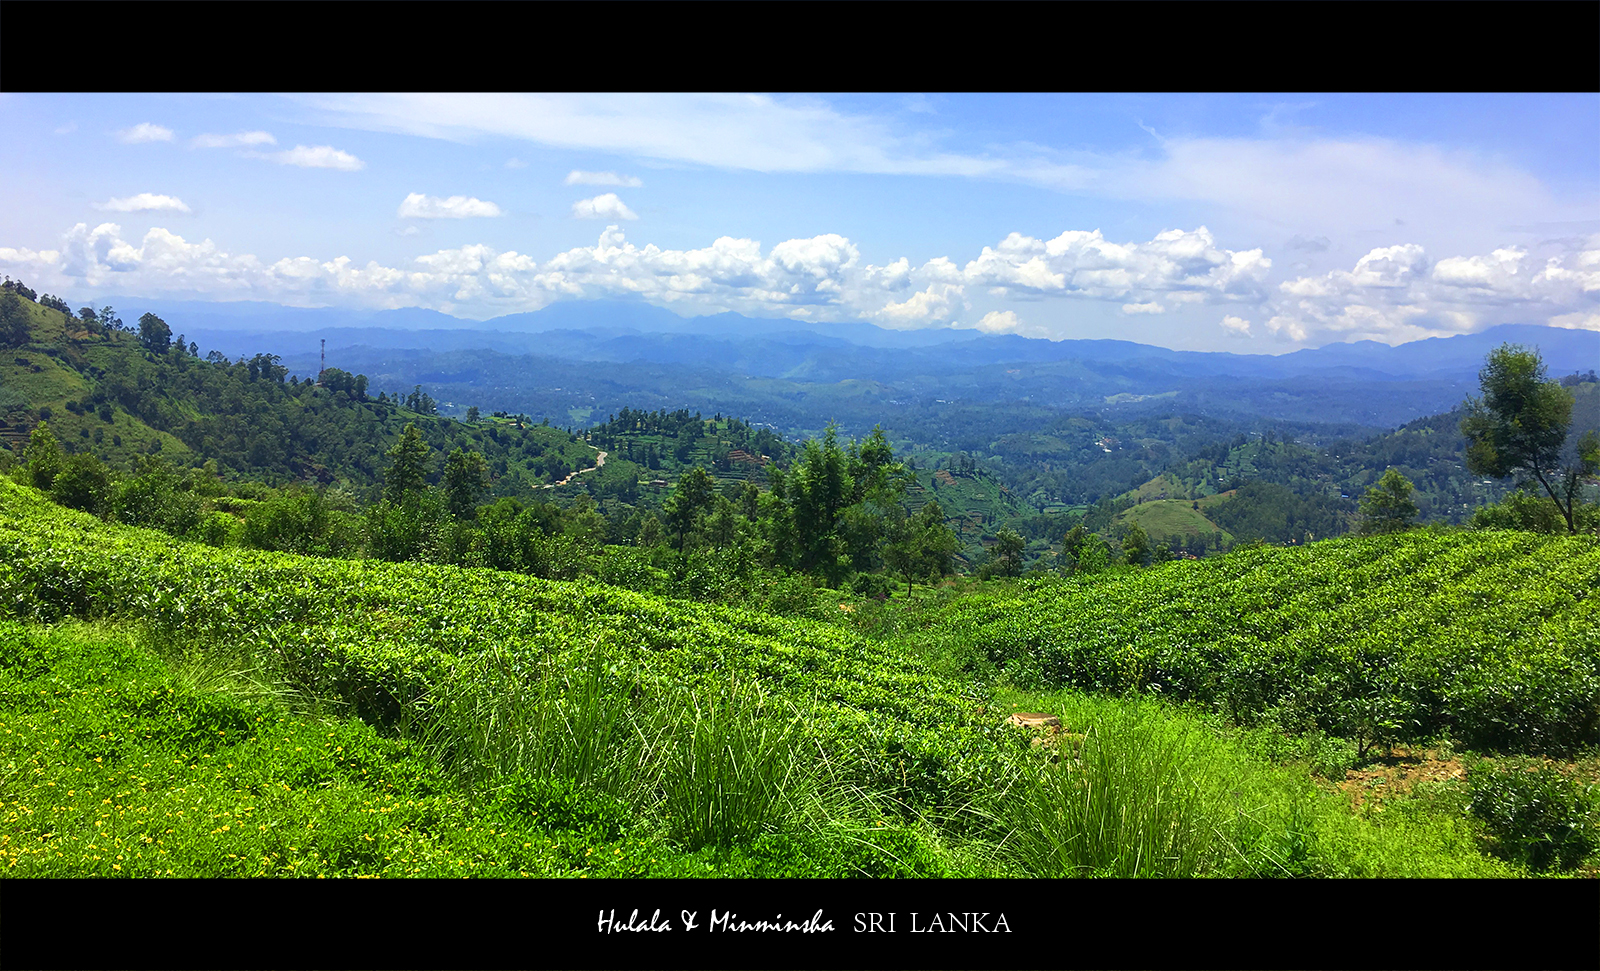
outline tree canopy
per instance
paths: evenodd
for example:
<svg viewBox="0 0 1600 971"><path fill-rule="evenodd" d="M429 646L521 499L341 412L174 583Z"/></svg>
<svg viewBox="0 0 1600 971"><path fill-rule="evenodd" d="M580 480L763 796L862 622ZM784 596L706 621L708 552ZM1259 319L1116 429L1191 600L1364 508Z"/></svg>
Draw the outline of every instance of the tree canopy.
<svg viewBox="0 0 1600 971"><path fill-rule="evenodd" d="M1467 441L1466 460L1469 471L1499 479L1515 475L1540 486L1557 505L1571 533L1577 532L1577 511L1584 481L1600 467L1600 438L1590 431L1578 444L1577 454L1563 466L1563 450L1571 423L1574 396L1557 381L1547 380L1547 368L1538 352L1518 345L1505 344L1490 353L1479 376L1482 397L1469 400L1460 429Z"/></svg>

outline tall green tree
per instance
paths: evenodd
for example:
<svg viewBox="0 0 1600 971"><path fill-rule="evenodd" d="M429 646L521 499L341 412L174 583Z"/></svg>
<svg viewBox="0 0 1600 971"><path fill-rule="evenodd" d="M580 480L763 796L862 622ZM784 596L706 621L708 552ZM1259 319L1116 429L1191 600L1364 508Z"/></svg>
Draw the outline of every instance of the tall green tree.
<svg viewBox="0 0 1600 971"><path fill-rule="evenodd" d="M700 517L711 510L715 496L714 481L703 468L695 467L682 475L672 495L664 505L666 527L677 535L677 547L680 552L684 550L687 538L694 530Z"/></svg>
<svg viewBox="0 0 1600 971"><path fill-rule="evenodd" d="M170 347L172 335L170 327L159 317L152 313L147 312L139 319L139 340L146 350L152 353L165 353Z"/></svg>
<svg viewBox="0 0 1600 971"><path fill-rule="evenodd" d="M443 473L443 481L449 511L459 520L473 519L480 499L489 486L489 472L484 456L476 451L468 452L458 447L447 457Z"/></svg>
<svg viewBox="0 0 1600 971"><path fill-rule="evenodd" d="M1555 503L1566 522L1569 533L1576 533L1584 481L1600 470L1600 437L1591 430L1578 443L1575 457L1563 466L1563 450L1571 422L1574 396L1557 381L1547 380L1547 368L1537 351L1506 343L1490 353L1479 376L1482 397L1470 400L1460 428L1467 442L1466 458L1469 471L1497 478L1516 476L1538 484Z"/></svg>
<svg viewBox="0 0 1600 971"><path fill-rule="evenodd" d="M413 423L407 423L399 441L386 453L391 463L384 475L384 499L394 505L399 506L420 497L426 488L427 464L431 450Z"/></svg>
<svg viewBox="0 0 1600 971"><path fill-rule="evenodd" d="M1365 494L1359 504L1361 519L1357 531L1365 535L1401 532L1414 526L1419 510L1413 498L1414 487L1412 482L1397 469L1391 467Z"/></svg>
<svg viewBox="0 0 1600 971"><path fill-rule="evenodd" d="M889 540L884 549L884 559L889 568L907 580L907 593L912 591L914 578L938 579L953 572L953 557L959 546L958 537L944 524L944 514L936 500L930 500L913 516L900 515L892 518L889 533Z"/></svg>

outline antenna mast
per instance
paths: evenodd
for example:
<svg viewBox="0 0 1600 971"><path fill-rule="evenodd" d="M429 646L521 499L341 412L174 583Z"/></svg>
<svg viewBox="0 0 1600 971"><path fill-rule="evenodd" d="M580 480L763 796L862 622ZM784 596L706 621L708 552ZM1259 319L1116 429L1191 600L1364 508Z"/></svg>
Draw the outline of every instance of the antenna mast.
<svg viewBox="0 0 1600 971"><path fill-rule="evenodd" d="M322 387L323 381L323 373L326 369L326 339L321 339L321 366L318 378L317 385Z"/></svg>

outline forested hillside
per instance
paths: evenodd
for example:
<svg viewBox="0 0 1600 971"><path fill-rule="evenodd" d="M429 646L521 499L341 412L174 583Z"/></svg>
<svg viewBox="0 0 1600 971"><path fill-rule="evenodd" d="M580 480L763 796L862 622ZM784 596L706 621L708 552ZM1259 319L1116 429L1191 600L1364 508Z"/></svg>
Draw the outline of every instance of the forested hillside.
<svg viewBox="0 0 1600 971"><path fill-rule="evenodd" d="M67 454L93 454L109 466L125 467L134 460L158 455L177 467L210 463L222 475L274 484L298 481L340 485L363 494L380 482L385 455L408 423L415 423L426 442L436 450L470 449L482 453L494 474L497 495L523 496L595 463L595 452L570 433L509 418L465 422L435 417L434 401L419 389L406 396L368 395L367 378L330 367L319 383L291 378L277 355L263 352L231 362L215 351L204 356L160 319L147 314L135 328L124 324L110 306L74 315L8 294L7 318L21 321L0 357L0 437L16 456L39 420L46 420Z"/></svg>

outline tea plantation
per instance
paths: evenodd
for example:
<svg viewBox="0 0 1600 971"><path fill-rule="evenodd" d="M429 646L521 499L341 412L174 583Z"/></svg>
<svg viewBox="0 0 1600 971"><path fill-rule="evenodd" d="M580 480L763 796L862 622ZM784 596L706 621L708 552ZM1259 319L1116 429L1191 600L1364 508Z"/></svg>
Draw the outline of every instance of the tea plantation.
<svg viewBox="0 0 1600 971"><path fill-rule="evenodd" d="M1591 591L1600 585L1600 545L1511 534L1415 534L1244 552L1147 571L967 593L884 638L832 624L479 569L310 558L193 544L65 510L31 489L0 479L0 871L12 876L1073 876L1502 876L1530 872L1525 862L1497 857L1487 824L1443 797L1361 814L1310 776L1302 739L1376 746L1446 736L1489 752L1581 753L1594 743L1600 647ZM1036 741L1003 720L1017 706L1061 715L1067 732Z"/></svg>

